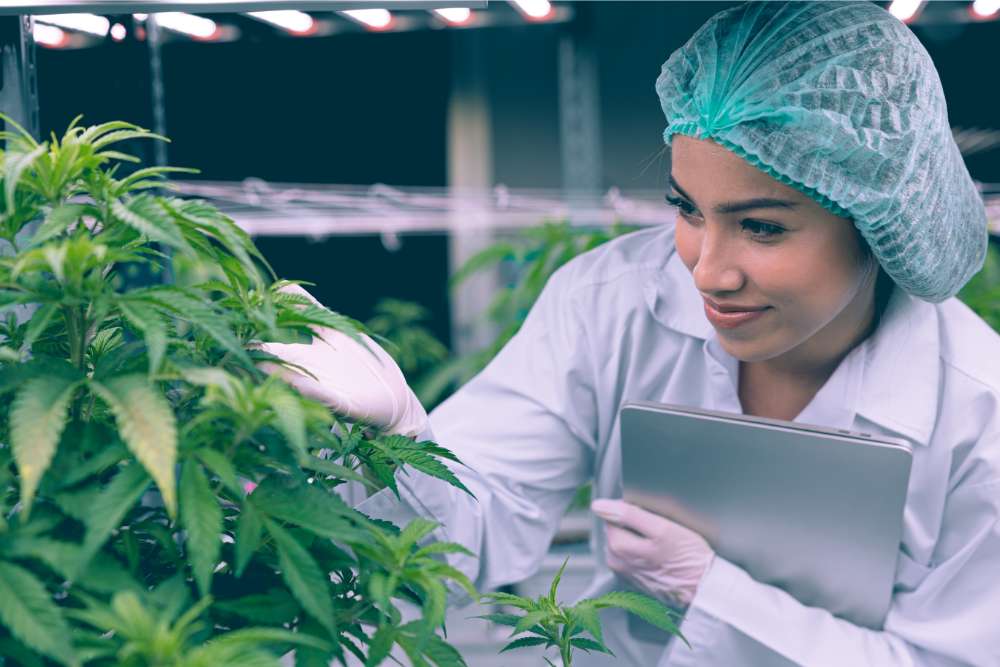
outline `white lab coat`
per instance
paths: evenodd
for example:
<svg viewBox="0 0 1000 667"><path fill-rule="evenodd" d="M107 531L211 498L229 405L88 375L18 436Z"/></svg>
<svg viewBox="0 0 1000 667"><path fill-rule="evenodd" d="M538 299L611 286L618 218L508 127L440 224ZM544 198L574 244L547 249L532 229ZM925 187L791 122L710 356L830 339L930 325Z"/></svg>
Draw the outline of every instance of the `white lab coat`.
<svg viewBox="0 0 1000 667"><path fill-rule="evenodd" d="M896 289L876 333L851 352L795 421L907 438L914 450L893 599L882 632L856 626L822 609L807 607L779 588L757 582L737 565L717 557L704 578L680 628L693 647L642 631L615 610L604 614L606 641L619 658L580 654L573 665L758 667L793 664L824 667L973 665L980 667L1000 666L1000 337L955 298L934 306ZM420 473L400 474L402 505L384 490L366 501L360 509L401 523L418 514L442 523L436 538L462 543L480 557L452 560L484 591L534 574L577 487L593 478L595 497L621 497L619 407L626 400L649 400L741 413L737 392L738 362L720 347L690 275L675 252L671 227L656 227L624 236L570 262L553 276L519 333L486 369L430 415L435 440L454 451L470 468L454 468L479 502ZM599 565L586 598L628 586L602 563L606 537L598 521L590 542ZM851 572L833 570L829 577L851 577Z"/></svg>

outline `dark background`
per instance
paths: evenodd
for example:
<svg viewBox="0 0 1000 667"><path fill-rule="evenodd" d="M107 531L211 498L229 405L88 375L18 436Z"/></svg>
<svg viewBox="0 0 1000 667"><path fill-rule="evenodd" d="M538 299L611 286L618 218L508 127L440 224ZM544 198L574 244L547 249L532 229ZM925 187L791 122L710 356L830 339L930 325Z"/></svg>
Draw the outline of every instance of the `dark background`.
<svg viewBox="0 0 1000 667"><path fill-rule="evenodd" d="M212 17L238 23L243 38L231 43L168 42L162 49L170 164L201 168L201 178L237 181L250 176L285 183L387 184L402 186L447 186L447 109L459 30L427 30L397 33L354 33L312 38L289 38L252 19L228 15ZM599 69L601 136L605 187L663 189L664 164L655 157L661 148L662 115L652 86L661 64L704 20L730 3L704 2L575 2L577 17L592 31ZM558 24L476 29L486 54L482 73L491 97L494 181L514 187L560 187L557 52L559 36L573 25ZM399 249L390 253L377 236L335 236L319 242L293 237L255 239L281 276L318 282L313 294L330 307L362 320L368 318L377 299L388 296L421 302L433 312L433 329L443 341L449 338L447 237L405 236ZM82 113L87 124L122 118L152 128L148 49L130 33L126 41L77 50L37 49L42 133L61 132L75 115ZM944 86L952 125L1000 129L999 21L955 26L913 28L935 61ZM967 160L974 179L1000 184L1000 149ZM131 28L131 16L118 18Z"/></svg>

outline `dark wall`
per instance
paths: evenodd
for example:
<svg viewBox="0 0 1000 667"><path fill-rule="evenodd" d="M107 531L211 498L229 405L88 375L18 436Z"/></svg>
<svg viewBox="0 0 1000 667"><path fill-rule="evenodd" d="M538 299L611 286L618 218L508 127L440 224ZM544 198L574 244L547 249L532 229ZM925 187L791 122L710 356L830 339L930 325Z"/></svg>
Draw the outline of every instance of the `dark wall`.
<svg viewBox="0 0 1000 667"><path fill-rule="evenodd" d="M312 39L283 39L249 19L238 19L245 34L240 41L220 44L173 41L162 46L170 164L201 168L200 178L237 181L249 176L281 182L446 186L446 108L450 82L450 43L448 31L377 34L348 34ZM431 328L446 343L450 338L447 294L447 239L443 236L405 237L398 251L388 252L378 236L353 237L333 236L320 243L303 237L256 238L256 242L281 277L317 282L310 291L327 306L358 319L368 319L378 298L391 297L419 302L432 312ZM147 45L131 38L121 43L107 42L100 47L74 51L38 50L42 130L61 132L75 114L84 113L87 124L122 118L152 128ZM129 148L150 162L153 155L139 142Z"/></svg>

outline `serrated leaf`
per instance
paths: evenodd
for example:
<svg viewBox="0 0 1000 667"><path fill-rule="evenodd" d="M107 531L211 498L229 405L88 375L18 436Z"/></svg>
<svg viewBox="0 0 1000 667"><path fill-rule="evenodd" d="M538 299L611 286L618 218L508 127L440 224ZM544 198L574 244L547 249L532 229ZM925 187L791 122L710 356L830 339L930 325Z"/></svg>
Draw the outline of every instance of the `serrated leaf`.
<svg viewBox="0 0 1000 667"><path fill-rule="evenodd" d="M368 534L356 527L352 522L363 520L360 514L348 506L336 494L311 485L276 476L268 476L256 487L250 497L256 508L271 517L297 525L319 536L339 541L362 543L370 541Z"/></svg>
<svg viewBox="0 0 1000 667"><path fill-rule="evenodd" d="M181 521L187 532L186 552L194 577L202 596L209 595L212 574L219 558L223 517L219 503L199 465L192 458L184 462L180 485L180 499Z"/></svg>
<svg viewBox="0 0 1000 667"><path fill-rule="evenodd" d="M365 663L365 667L375 667L380 664L388 657L395 640L396 632L396 628L392 626L381 626L374 634L369 643L369 653Z"/></svg>
<svg viewBox="0 0 1000 667"><path fill-rule="evenodd" d="M216 475L225 487L238 496L243 496L243 489L239 482L235 467L223 454L213 449L204 447L194 452L194 455L215 475Z"/></svg>
<svg viewBox="0 0 1000 667"><path fill-rule="evenodd" d="M598 609L611 607L623 609L637 616L659 628L676 635L681 636L679 630L674 621L675 613L658 601L645 595L628 591L614 591L595 599L583 601Z"/></svg>
<svg viewBox="0 0 1000 667"><path fill-rule="evenodd" d="M579 627L588 632L599 642L603 643L603 636L599 616L596 609L590 605L585 603L581 603L566 610L568 615Z"/></svg>
<svg viewBox="0 0 1000 667"><path fill-rule="evenodd" d="M74 573L81 554L81 544L44 537L20 537L6 544L5 556L9 558L31 558L41 561L61 575L68 578Z"/></svg>
<svg viewBox="0 0 1000 667"><path fill-rule="evenodd" d="M139 232L152 241L190 252L190 248L183 237L173 218L156 203L155 199L147 195L141 195L134 198L126 204L117 199L111 201L111 212L116 219Z"/></svg>
<svg viewBox="0 0 1000 667"><path fill-rule="evenodd" d="M547 619L550 615L548 611L539 610L530 612L523 616L518 622L511 634L514 635L524 632L526 632L534 626Z"/></svg>
<svg viewBox="0 0 1000 667"><path fill-rule="evenodd" d="M69 404L78 386L78 382L59 375L50 375L30 379L17 394L12 404L10 414L10 437L15 462L20 476L21 494L25 517L29 514L38 484L51 463L64 427Z"/></svg>
<svg viewBox="0 0 1000 667"><path fill-rule="evenodd" d="M119 527L123 518L136 503L149 484L150 479L141 465L131 464L123 468L108 485L99 492L85 509L85 522L87 527L80 566L85 566L96 551L105 542L111 531Z"/></svg>
<svg viewBox="0 0 1000 667"><path fill-rule="evenodd" d="M273 625L279 625L292 621L302 608L286 590L279 588L273 588L266 593L247 595L236 599L215 601L212 609L222 611L242 617L252 622Z"/></svg>
<svg viewBox="0 0 1000 667"><path fill-rule="evenodd" d="M126 300L122 299L116 304L129 322L143 333L149 359L149 375L155 374L158 370L166 352L168 335L166 323L156 309L148 304L137 300Z"/></svg>
<svg viewBox="0 0 1000 667"><path fill-rule="evenodd" d="M35 247L66 231L69 226L80 218L88 208L85 204L62 204L52 209L32 237L31 246Z"/></svg>
<svg viewBox="0 0 1000 667"><path fill-rule="evenodd" d="M541 637L522 637L524 638L517 639L505 645L499 652L502 653L511 650L522 648L545 645L551 643L549 639Z"/></svg>
<svg viewBox="0 0 1000 667"><path fill-rule="evenodd" d="M585 638L572 638L569 643L574 647L582 649L587 652L594 651L607 654L614 655L613 652L601 643Z"/></svg>
<svg viewBox="0 0 1000 667"><path fill-rule="evenodd" d="M0 562L0 619L14 637L35 650L65 665L75 665L76 661L69 639L69 629L59 609L42 583L27 570L6 562Z"/></svg>
<svg viewBox="0 0 1000 667"><path fill-rule="evenodd" d="M249 561L260 545L263 525L259 514L254 508L250 501L245 500L242 505L236 529L235 544L235 576L240 578Z"/></svg>
<svg viewBox="0 0 1000 667"><path fill-rule="evenodd" d="M391 436L374 440L369 442L380 454L403 463L430 476L440 479L465 492L474 498L474 494L457 478L451 470L418 443L402 436Z"/></svg>
<svg viewBox="0 0 1000 667"><path fill-rule="evenodd" d="M333 615L333 606L328 583L329 579L306 549L301 546L290 534L275 521L264 518L265 527L273 540L279 556L279 565L282 577L295 597L305 610L329 632L331 636L336 634Z"/></svg>
<svg viewBox="0 0 1000 667"><path fill-rule="evenodd" d="M481 596L481 601L486 601L504 605L511 606L525 610L533 609L536 605L533 600L512 594L501 592L491 592Z"/></svg>
<svg viewBox="0 0 1000 667"><path fill-rule="evenodd" d="M143 375L129 375L98 381L92 379L90 387L112 410L122 437L129 449L146 469L157 484L170 516L176 516L177 508L174 467L176 460L177 437L175 417L169 404L164 397Z"/></svg>
<svg viewBox="0 0 1000 667"><path fill-rule="evenodd" d="M228 322L227 315L219 312L204 301L194 297L177 288L162 287L132 292L132 296L153 301L170 311L177 317L190 323L203 331L225 350L234 356L246 366L250 367L252 363L230 328Z"/></svg>
<svg viewBox="0 0 1000 667"><path fill-rule="evenodd" d="M276 384L270 387L270 399L277 429L284 435L286 440L300 461L304 460L308 454L306 434L305 415L300 398L280 385Z"/></svg>

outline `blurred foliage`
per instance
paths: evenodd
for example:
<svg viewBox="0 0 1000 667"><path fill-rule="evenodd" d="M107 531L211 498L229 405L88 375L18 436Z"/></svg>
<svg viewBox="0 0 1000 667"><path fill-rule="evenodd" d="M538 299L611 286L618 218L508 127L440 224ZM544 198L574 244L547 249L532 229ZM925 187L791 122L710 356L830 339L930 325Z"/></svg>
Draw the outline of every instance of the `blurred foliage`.
<svg viewBox="0 0 1000 667"><path fill-rule="evenodd" d="M965 303L981 317L996 331L1000 332L1000 250L996 242L991 242L989 246L983 269L971 279L958 295L959 299Z"/></svg>
<svg viewBox="0 0 1000 667"><path fill-rule="evenodd" d="M375 305L375 315L365 323L367 328L394 359L412 386L419 386L421 378L430 371L446 361L449 355L447 347L424 325L430 318L429 310L417 303L393 299L382 299Z"/></svg>
<svg viewBox="0 0 1000 667"><path fill-rule="evenodd" d="M421 378L415 389L424 406L431 408L481 371L518 331L551 275L571 259L635 228L615 223L610 229L598 229L575 226L567 221L545 221L542 225L521 230L508 239L501 240L472 256L451 278L450 284L453 290L474 274L499 268L506 280L484 311L481 324L495 334L492 343L482 349L467 355L454 356Z"/></svg>

